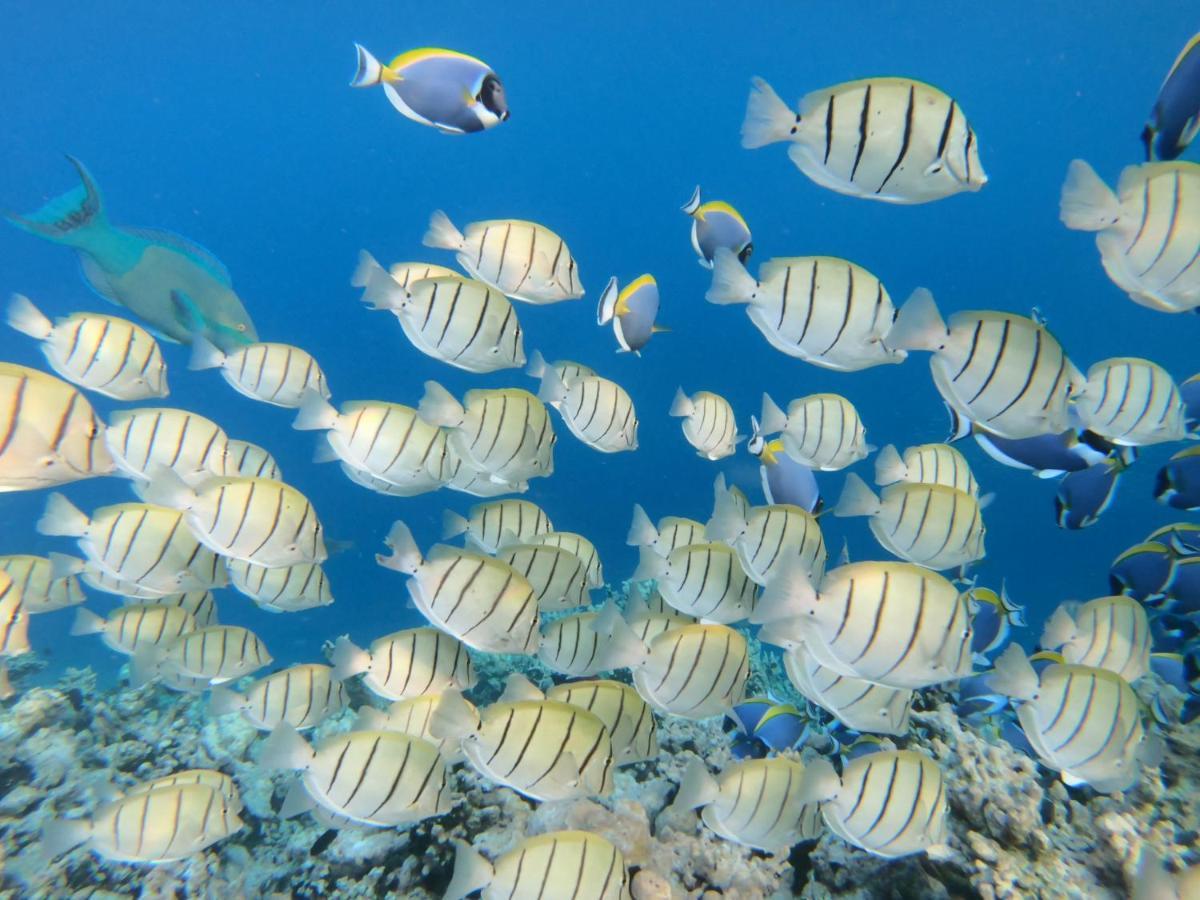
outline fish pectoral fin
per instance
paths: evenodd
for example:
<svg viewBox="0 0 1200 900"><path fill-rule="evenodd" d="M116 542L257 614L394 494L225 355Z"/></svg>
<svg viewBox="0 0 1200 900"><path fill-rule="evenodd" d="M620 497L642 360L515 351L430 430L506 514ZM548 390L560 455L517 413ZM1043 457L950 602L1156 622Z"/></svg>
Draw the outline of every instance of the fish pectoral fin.
<svg viewBox="0 0 1200 900"><path fill-rule="evenodd" d="M172 290L170 294L174 315L179 324L190 333L196 334L204 332L204 319L197 306L186 293L180 291Z"/></svg>
<svg viewBox="0 0 1200 900"><path fill-rule="evenodd" d="M1188 147L1200 132L1200 114L1193 117L1186 122L1179 139L1177 145L1181 152Z"/></svg>

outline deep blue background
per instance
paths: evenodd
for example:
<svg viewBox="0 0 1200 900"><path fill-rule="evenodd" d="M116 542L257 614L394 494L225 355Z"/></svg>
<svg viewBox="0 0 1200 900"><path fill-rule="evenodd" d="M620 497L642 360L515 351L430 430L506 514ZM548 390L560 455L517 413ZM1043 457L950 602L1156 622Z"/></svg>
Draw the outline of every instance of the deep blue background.
<svg viewBox="0 0 1200 900"><path fill-rule="evenodd" d="M651 513L707 517L717 468L756 490L756 465L745 453L719 466L697 459L666 412L677 385L719 391L734 404L744 431L765 388L780 402L822 389L844 393L859 407L873 444L940 440L946 420L923 358L854 375L821 371L773 351L739 310L704 303L708 275L695 262L680 206L696 184L739 207L754 229L757 263L772 256L826 254L850 258L879 275L898 304L917 285L929 286L943 308L1041 309L1080 368L1113 355L1150 356L1182 379L1198 369L1196 316L1170 317L1135 306L1105 278L1091 236L1068 232L1057 220L1058 191L1069 159L1084 156L1112 184L1123 165L1140 161L1139 131L1164 73L1198 22L1185 4L1155 4L1153 17L1109 1L1054 4L760 3L746 13L727 3L418 3L98 4L3 4L0 34L0 207L26 211L75 184L62 152L78 155L98 178L113 222L172 229L208 247L228 266L263 338L296 343L317 355L339 401L369 397L415 404L428 377L459 393L471 386L535 385L519 371L472 377L415 353L389 316L362 309L347 281L361 247L387 262L414 258L450 264L449 255L419 245L430 211L443 207L457 224L504 216L539 220L565 236L581 267L586 299L549 308L519 307L528 349L588 363L631 390L641 417L639 452L607 457L579 445L561 424L554 478L535 482L527 497L545 507L559 528L581 531L597 541L611 581L629 575L636 556L622 541L634 500ZM933 82L960 100L976 129L990 182L983 191L913 208L874 204L826 192L799 174L779 145L748 153L737 140L750 76L763 75L790 102L811 89L870 75L905 75ZM310 462L314 436L290 431L290 413L242 398L212 373L188 373L181 348L167 347L173 403L211 416L232 435L263 443L277 455L287 477L313 499L330 534L356 545L327 564L338 602L324 611L268 617L231 592L220 594L222 620L255 626L280 662L317 658L321 641L348 631L360 642L413 622L400 579L371 560L392 518L407 519L424 547L437 539L443 507L465 511L471 499L448 491L406 501L377 496ZM964 445L983 487L999 495L987 512L989 557L979 572L1040 613L1064 599L1102 595L1108 561L1170 516L1150 498L1153 473L1170 448L1154 449L1127 475L1114 510L1087 532L1063 533L1053 524L1053 486L990 462L970 443ZM451 138L401 118L378 90L350 90L356 40L384 59L421 44L456 48L488 60L506 84L513 119L487 134ZM0 226L0 293L23 291L53 315L106 307L80 282L71 252ZM625 282L646 270L658 277L669 334L656 337L642 359L615 355L613 334L595 327L594 304L610 273ZM68 546L33 532L45 493L0 495L0 552L43 552ZM32 641L59 661L111 660L95 639L67 637L71 612L35 619ZM832 557L848 535L854 558L881 556L863 521L824 521ZM107 478L65 490L83 508L129 499L125 482ZM36 365L42 361L31 340L3 329L0 358ZM821 479L835 499L841 474Z"/></svg>

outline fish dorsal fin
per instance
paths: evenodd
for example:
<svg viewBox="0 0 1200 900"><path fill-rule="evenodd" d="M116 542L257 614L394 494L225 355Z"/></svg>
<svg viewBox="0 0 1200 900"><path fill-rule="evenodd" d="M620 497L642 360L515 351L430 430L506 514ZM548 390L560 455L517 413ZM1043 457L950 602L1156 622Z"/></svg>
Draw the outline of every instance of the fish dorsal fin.
<svg viewBox="0 0 1200 900"><path fill-rule="evenodd" d="M84 252L78 252L78 257L82 278L97 295L111 303L121 305L120 301L112 287L106 272L92 256Z"/></svg>
<svg viewBox="0 0 1200 900"><path fill-rule="evenodd" d="M145 228L124 228L128 232L148 241L168 247L190 258L209 272L212 276L226 287L232 287L231 277L225 266L209 251L182 236L164 230Z"/></svg>

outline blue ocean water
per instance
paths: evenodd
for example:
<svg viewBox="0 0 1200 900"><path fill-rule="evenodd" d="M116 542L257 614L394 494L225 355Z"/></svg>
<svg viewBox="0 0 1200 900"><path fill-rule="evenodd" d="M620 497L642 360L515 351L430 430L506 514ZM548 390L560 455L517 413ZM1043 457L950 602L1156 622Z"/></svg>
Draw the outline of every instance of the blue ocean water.
<svg viewBox="0 0 1200 900"><path fill-rule="evenodd" d="M389 316L364 309L347 281L361 247L384 261L451 259L419 244L431 211L442 207L457 224L497 217L534 218L564 235L580 264L586 298L550 308L519 307L528 349L589 364L630 390L641 416L639 451L603 456L576 442L559 423L555 475L533 483L527 497L545 508L558 528L580 531L596 541L611 581L629 576L637 557L623 541L634 501L651 513L707 517L718 470L758 497L757 463L744 452L718 465L697 458L667 413L676 388L717 390L733 403L744 432L766 389L780 402L819 390L843 393L859 407L872 443L905 445L943 438L947 420L923 358L853 374L822 371L772 350L739 309L707 305L708 273L696 264L680 207L696 184L739 207L755 231L755 264L772 256L823 254L847 257L880 276L898 303L916 286L930 287L943 309L1040 310L1079 366L1119 354L1153 358L1182 380L1198 369L1196 316L1166 316L1135 306L1105 278L1091 236L1066 231L1056 217L1059 188L1069 159L1085 157L1110 184L1123 166L1142 160L1138 134L1166 68L1197 23L1186 5L1157 4L1151 17L1118 2L1018 5L760 3L748 11L717 3L502 4L265 3L195 6L133 2L122 4L6 4L0 35L0 207L26 211L75 184L64 151L82 159L100 183L113 222L171 229L209 248L228 266L263 338L301 345L319 358L337 400L382 399L416 405L424 380L435 378L457 395L475 386L536 388L520 371L470 376L415 353ZM982 191L912 208L870 203L825 191L799 174L779 145L748 153L737 138L751 75L763 75L790 101L815 88L865 76L894 74L929 80L959 100L976 130L990 182ZM331 536L354 543L327 563L336 605L291 616L268 616L228 590L219 596L222 621L253 626L280 663L319 659L321 642L347 632L359 643L419 620L406 605L403 579L372 561L393 518L408 521L423 548L438 540L442 509L466 510L471 498L445 491L403 501L372 494L349 483L334 466L312 464L313 435L290 430L291 414L238 396L213 373L188 373L184 348L167 347L173 404L197 411L274 452L287 478L313 500ZM989 554L977 571L985 584L1000 582L1038 618L1061 601L1105 594L1108 561L1154 527L1181 518L1152 501L1153 473L1173 448L1152 448L1125 477L1113 509L1093 529L1064 533L1053 523L1053 486L990 462L972 445L964 445L983 487L998 496L987 512ZM456 48L488 60L505 82L513 119L486 134L450 138L399 117L378 90L350 90L356 40L384 58L421 44ZM9 228L0 228L0 292L24 292L51 314L108 309L79 279L72 253ZM671 327L638 358L616 354L612 332L595 325L595 302L609 274L624 281L653 272L662 290L661 322ZM46 493L0 494L0 553L68 549L33 530ZM93 639L67 637L71 611L35 619L31 639L59 665L89 660L111 672L117 661ZM846 537L855 559L883 556L862 520L824 522L833 555ZM64 491L83 508L129 499L125 481L101 478ZM0 358L30 365L42 363L32 341L5 329ZM826 496L837 498L843 474L821 477Z"/></svg>

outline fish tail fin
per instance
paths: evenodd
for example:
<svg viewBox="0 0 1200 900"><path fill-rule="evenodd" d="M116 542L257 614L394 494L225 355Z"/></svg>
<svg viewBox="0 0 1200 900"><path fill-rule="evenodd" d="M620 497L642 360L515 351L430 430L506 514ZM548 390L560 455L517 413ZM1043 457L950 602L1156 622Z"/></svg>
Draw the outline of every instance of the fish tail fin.
<svg viewBox="0 0 1200 900"><path fill-rule="evenodd" d="M219 368L224 364L227 354L202 335L197 333L192 337L191 354L188 365L189 370L203 370Z"/></svg>
<svg viewBox="0 0 1200 900"><path fill-rule="evenodd" d="M797 559L783 563L778 571L773 573L749 619L754 624L771 623L797 619L813 608L817 601L817 592L808 573Z"/></svg>
<svg viewBox="0 0 1200 900"><path fill-rule="evenodd" d="M388 716L380 709L368 706L364 706L359 709L351 727L351 731L383 731L388 729Z"/></svg>
<svg viewBox="0 0 1200 900"><path fill-rule="evenodd" d="M456 427L461 424L466 413L462 405L445 388L435 381L425 381L425 392L418 403L418 416L428 424L443 427Z"/></svg>
<svg viewBox="0 0 1200 900"><path fill-rule="evenodd" d="M165 466L158 466L145 486L141 488L140 494L144 502L179 509L185 509L196 499L196 493L177 473Z"/></svg>
<svg viewBox="0 0 1200 900"><path fill-rule="evenodd" d="M889 444L883 447L877 455L875 463L875 483L880 486L885 486L901 481L906 473L906 467L895 445Z"/></svg>
<svg viewBox="0 0 1200 900"><path fill-rule="evenodd" d="M50 337L53 330L53 324L26 296L19 294L12 294L6 313L6 322L14 329L26 335L39 340L44 340Z"/></svg>
<svg viewBox="0 0 1200 900"><path fill-rule="evenodd" d="M646 546L642 546L639 551L639 563L630 577L631 581L641 581L660 578L666 575L668 570L668 561Z"/></svg>
<svg viewBox="0 0 1200 900"><path fill-rule="evenodd" d="M52 551L48 555L51 565L51 579L55 580L79 574L86 568L86 563L83 559Z"/></svg>
<svg viewBox="0 0 1200 900"><path fill-rule="evenodd" d="M1045 625L1041 639L1041 646L1048 649L1055 649L1061 647L1076 635L1076 623L1070 613L1061 605L1055 611Z"/></svg>
<svg viewBox="0 0 1200 900"><path fill-rule="evenodd" d="M376 560L381 566L408 574L414 574L422 563L423 559L411 531L403 521L396 519L385 539L385 544L392 552L390 556L377 555Z"/></svg>
<svg viewBox="0 0 1200 900"><path fill-rule="evenodd" d="M1093 168L1085 161L1076 158L1069 165L1067 175L1063 185L1060 201L1060 219L1069 228L1075 230L1100 231L1116 223L1120 217L1120 205L1117 196L1100 178Z"/></svg>
<svg viewBox="0 0 1200 900"><path fill-rule="evenodd" d="M240 711L246 704L245 696L223 686L218 685L212 688L209 701L209 714L215 717L232 714Z"/></svg>
<svg viewBox="0 0 1200 900"><path fill-rule="evenodd" d="M51 822L43 828L41 836L41 847L49 859L53 859L87 840L91 831L89 820L84 819L60 820Z"/></svg>
<svg viewBox="0 0 1200 900"><path fill-rule="evenodd" d="M701 188L697 184L691 197L681 208L682 212L690 216L694 215L701 205Z"/></svg>
<svg viewBox="0 0 1200 900"><path fill-rule="evenodd" d="M344 634L336 640L330 656L330 661L333 667L333 675L335 679L342 681L367 671L370 667L371 661L370 654L350 641Z"/></svg>
<svg viewBox="0 0 1200 900"><path fill-rule="evenodd" d="M338 411L315 390L305 390L292 427L296 430L328 430L334 427L338 419Z"/></svg>
<svg viewBox="0 0 1200 900"><path fill-rule="evenodd" d="M834 767L828 760L819 757L806 761L797 799L805 803L828 801L834 797L840 788L840 780Z"/></svg>
<svg viewBox="0 0 1200 900"><path fill-rule="evenodd" d="M746 523L738 503L734 500L730 488L716 491L713 512L706 526L705 532L708 539L729 544L735 540L745 531Z"/></svg>
<svg viewBox="0 0 1200 900"><path fill-rule="evenodd" d="M750 303L757 288L758 283L732 251L724 247L720 247L714 252L712 284L704 296L708 302L719 305Z"/></svg>
<svg viewBox="0 0 1200 900"><path fill-rule="evenodd" d="M870 488L861 477L854 473L849 473L846 478L842 494L832 511L833 516L838 518L847 517L872 516L878 513L881 507L880 499Z"/></svg>
<svg viewBox="0 0 1200 900"><path fill-rule="evenodd" d="M491 863L467 843L458 841L456 847L454 868L452 878L443 895L443 900L460 900L490 884L494 877L494 869Z"/></svg>
<svg viewBox="0 0 1200 900"><path fill-rule="evenodd" d="M1023 649L1017 644L1013 643L996 659L993 673L987 679L989 688L997 693L1020 700L1029 700L1035 696L1039 685L1039 678Z"/></svg>
<svg viewBox="0 0 1200 900"><path fill-rule="evenodd" d="M544 370L537 395L539 399L548 404L553 404L561 401L567 396L567 388L556 368L550 367Z"/></svg>
<svg viewBox="0 0 1200 900"><path fill-rule="evenodd" d="M617 301L619 297L619 287L617 277L611 276L599 299L597 313L597 325L604 325L611 321L615 315Z"/></svg>
<svg viewBox="0 0 1200 900"><path fill-rule="evenodd" d="M538 379L542 378L547 368L547 363L542 353L538 350L533 350L529 358L525 373L531 377Z"/></svg>
<svg viewBox="0 0 1200 900"><path fill-rule="evenodd" d="M361 88L374 86L380 84L385 78L385 68L372 54L359 44L355 43L357 58L355 75L350 83L351 87Z"/></svg>
<svg viewBox="0 0 1200 900"><path fill-rule="evenodd" d="M658 531L640 504L634 504L631 526L627 534L626 543L630 546L647 546L655 542L659 536Z"/></svg>
<svg viewBox="0 0 1200 900"><path fill-rule="evenodd" d="M453 250L461 249L465 241L463 234L454 226L444 211L440 210L435 210L430 219L429 225L422 242L425 246Z"/></svg>
<svg viewBox="0 0 1200 900"><path fill-rule="evenodd" d="M442 540L447 540L467 532L469 528L469 521L461 515L451 510L445 510L443 513L443 520Z"/></svg>
<svg viewBox="0 0 1200 900"><path fill-rule="evenodd" d="M647 655L647 648L621 615L619 609L611 599L593 622L593 630L596 635L608 637L607 645L601 656L601 664L604 669L635 668L643 662Z"/></svg>
<svg viewBox="0 0 1200 900"><path fill-rule="evenodd" d="M263 768L293 770L306 768L315 756L314 750L291 723L282 722L271 731L259 756L258 765Z"/></svg>
<svg viewBox="0 0 1200 900"><path fill-rule="evenodd" d="M762 398L762 407L760 419L760 434L765 435L779 433L787 427L787 415L772 399L765 391Z"/></svg>
<svg viewBox="0 0 1200 900"><path fill-rule="evenodd" d="M948 334L946 324L941 315L931 292L924 288L917 288L901 307L891 328L883 341L890 348L897 350L918 350L937 351L943 347Z"/></svg>
<svg viewBox="0 0 1200 900"><path fill-rule="evenodd" d="M74 622L70 630L72 636L90 635L104 632L106 628L106 622L104 618L88 609L80 608L77 612Z"/></svg>
<svg viewBox="0 0 1200 900"><path fill-rule="evenodd" d="M387 309L392 310L400 309L409 296L407 292L366 250L360 251L359 262L351 278L351 285L364 288L361 302L377 310Z"/></svg>
<svg viewBox="0 0 1200 900"><path fill-rule="evenodd" d="M792 128L800 121L798 115L790 109L766 81L757 76L752 79L752 87L748 98L746 113L741 129L741 144L744 149L754 149L790 138Z"/></svg>
<svg viewBox="0 0 1200 900"><path fill-rule="evenodd" d="M688 763L671 807L678 810L691 810L710 804L719 797L720 787L701 759L694 757Z"/></svg>
<svg viewBox="0 0 1200 900"><path fill-rule="evenodd" d="M71 503L63 494L56 492L49 496L45 510L35 526L39 534L54 536L79 537L84 536L89 524L89 517Z"/></svg>
<svg viewBox="0 0 1200 900"><path fill-rule="evenodd" d="M669 415L673 417L687 417L692 415L695 410L695 406L692 400L686 395L681 387L677 387L677 392L669 411Z"/></svg>
<svg viewBox="0 0 1200 900"><path fill-rule="evenodd" d="M442 697L429 721L429 733L438 740L461 739L475 732L480 724L478 715L458 690L447 690L442 693Z"/></svg>
<svg viewBox="0 0 1200 900"><path fill-rule="evenodd" d="M68 155L67 159L75 167L80 179L80 185L50 200L37 210L25 215L3 211L2 216L15 226L34 235L62 244L85 250L91 245L98 231L106 231L109 227L103 208L100 192L90 174L80 161Z"/></svg>

